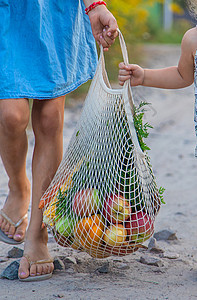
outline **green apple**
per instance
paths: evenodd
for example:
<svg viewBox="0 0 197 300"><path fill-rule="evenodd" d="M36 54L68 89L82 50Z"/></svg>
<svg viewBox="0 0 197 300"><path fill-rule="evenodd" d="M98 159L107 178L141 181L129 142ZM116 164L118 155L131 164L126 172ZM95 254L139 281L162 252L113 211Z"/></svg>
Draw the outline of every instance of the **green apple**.
<svg viewBox="0 0 197 300"><path fill-rule="evenodd" d="M59 219L58 220L55 226L58 233L63 236L66 237L67 237L73 234L75 227L76 223L76 219L70 216L64 216Z"/></svg>

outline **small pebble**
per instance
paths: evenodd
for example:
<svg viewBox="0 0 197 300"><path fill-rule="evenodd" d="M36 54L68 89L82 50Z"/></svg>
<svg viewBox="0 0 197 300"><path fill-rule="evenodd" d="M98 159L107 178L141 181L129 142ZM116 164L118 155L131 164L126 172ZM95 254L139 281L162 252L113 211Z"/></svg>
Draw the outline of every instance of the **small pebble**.
<svg viewBox="0 0 197 300"><path fill-rule="evenodd" d="M77 261L75 257L69 256L71 257L68 257L64 258L64 264L77 264Z"/></svg>
<svg viewBox="0 0 197 300"><path fill-rule="evenodd" d="M165 251L159 247L157 243L155 238L151 238L148 245L148 251L156 253L161 253Z"/></svg>
<svg viewBox="0 0 197 300"><path fill-rule="evenodd" d="M12 263L7 266L5 270L1 273L1 277L4 278L11 280L18 279L18 275L19 263L18 261L13 261Z"/></svg>
<svg viewBox="0 0 197 300"><path fill-rule="evenodd" d="M60 294L56 295L52 295L56 298L64 298L66 296L63 294Z"/></svg>
<svg viewBox="0 0 197 300"><path fill-rule="evenodd" d="M116 266L116 268L121 270L125 270L129 269L129 265L126 263L118 263L114 266Z"/></svg>
<svg viewBox="0 0 197 300"><path fill-rule="evenodd" d="M161 231L160 231L154 234L154 236L153 236L157 241L162 240L168 241L169 240L176 240L178 239L175 232L171 230L163 230Z"/></svg>
<svg viewBox="0 0 197 300"><path fill-rule="evenodd" d="M175 253L167 251L165 252L161 255L161 257L171 259L176 259L180 257L181 256L177 253Z"/></svg>
<svg viewBox="0 0 197 300"><path fill-rule="evenodd" d="M107 263L102 266L96 269L96 271L98 271L100 273L109 273L109 263Z"/></svg>
<svg viewBox="0 0 197 300"><path fill-rule="evenodd" d="M162 267L164 265L161 259L153 257L147 256L141 256L140 258L140 262L147 265L151 265L159 267Z"/></svg>
<svg viewBox="0 0 197 300"><path fill-rule="evenodd" d="M23 250L17 247L13 247L9 252L8 250L8 257L11 258L21 258L23 255Z"/></svg>
<svg viewBox="0 0 197 300"><path fill-rule="evenodd" d="M65 270L65 266L62 260L57 257L57 258L54 259L54 270Z"/></svg>

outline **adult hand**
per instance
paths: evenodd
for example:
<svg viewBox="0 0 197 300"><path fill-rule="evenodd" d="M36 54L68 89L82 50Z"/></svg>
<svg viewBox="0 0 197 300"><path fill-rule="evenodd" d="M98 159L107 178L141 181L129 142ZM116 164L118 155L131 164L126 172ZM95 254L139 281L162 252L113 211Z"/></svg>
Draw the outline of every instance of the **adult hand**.
<svg viewBox="0 0 197 300"><path fill-rule="evenodd" d="M104 51L108 51L109 47L114 43L115 39L118 35L117 29L118 27L117 22L113 15L111 13L104 5L100 5L95 8L88 13L92 29L93 35L98 44L103 46Z"/></svg>

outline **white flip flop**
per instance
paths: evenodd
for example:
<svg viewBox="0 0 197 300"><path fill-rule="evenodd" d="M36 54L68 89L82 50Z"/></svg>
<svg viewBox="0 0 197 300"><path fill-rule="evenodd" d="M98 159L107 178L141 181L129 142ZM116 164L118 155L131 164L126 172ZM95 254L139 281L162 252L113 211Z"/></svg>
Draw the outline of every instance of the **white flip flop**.
<svg viewBox="0 0 197 300"><path fill-rule="evenodd" d="M50 279L52 277L53 273L51 273L53 272L42 275L34 276L30 276L26 278L19 278L19 281L27 282L40 281ZM47 260L41 260L35 261L31 261L28 255L24 255L24 256L27 260L29 263L30 267L32 266L30 265L37 264L52 263L55 261L52 258Z"/></svg>
<svg viewBox="0 0 197 300"><path fill-rule="evenodd" d="M20 241L17 241L12 238L9 238L0 228L0 241L4 242L5 243L15 245L20 244L24 242L24 239ZM0 213L4 219L6 219L10 224L16 228L20 226L24 220L25 219L27 218L27 214L26 214L16 223L15 223L7 216L3 210L0 210Z"/></svg>

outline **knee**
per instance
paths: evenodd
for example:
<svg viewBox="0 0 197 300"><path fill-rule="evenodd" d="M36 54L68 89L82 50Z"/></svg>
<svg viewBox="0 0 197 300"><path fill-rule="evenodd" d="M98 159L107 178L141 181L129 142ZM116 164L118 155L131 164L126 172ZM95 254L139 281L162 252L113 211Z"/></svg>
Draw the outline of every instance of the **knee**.
<svg viewBox="0 0 197 300"><path fill-rule="evenodd" d="M56 136L56 135L61 133L63 128L63 115L62 111L57 108L53 107L54 108L50 107L45 109L44 109L41 114L39 120L37 120L37 124L34 124L34 126L35 132L37 128L37 130L39 133L45 136L52 137Z"/></svg>
<svg viewBox="0 0 197 300"><path fill-rule="evenodd" d="M11 109L1 110L0 115L0 125L6 134L12 135L16 135L26 130L29 120L29 111L25 113L23 112L25 111L18 110L15 108L16 109Z"/></svg>

